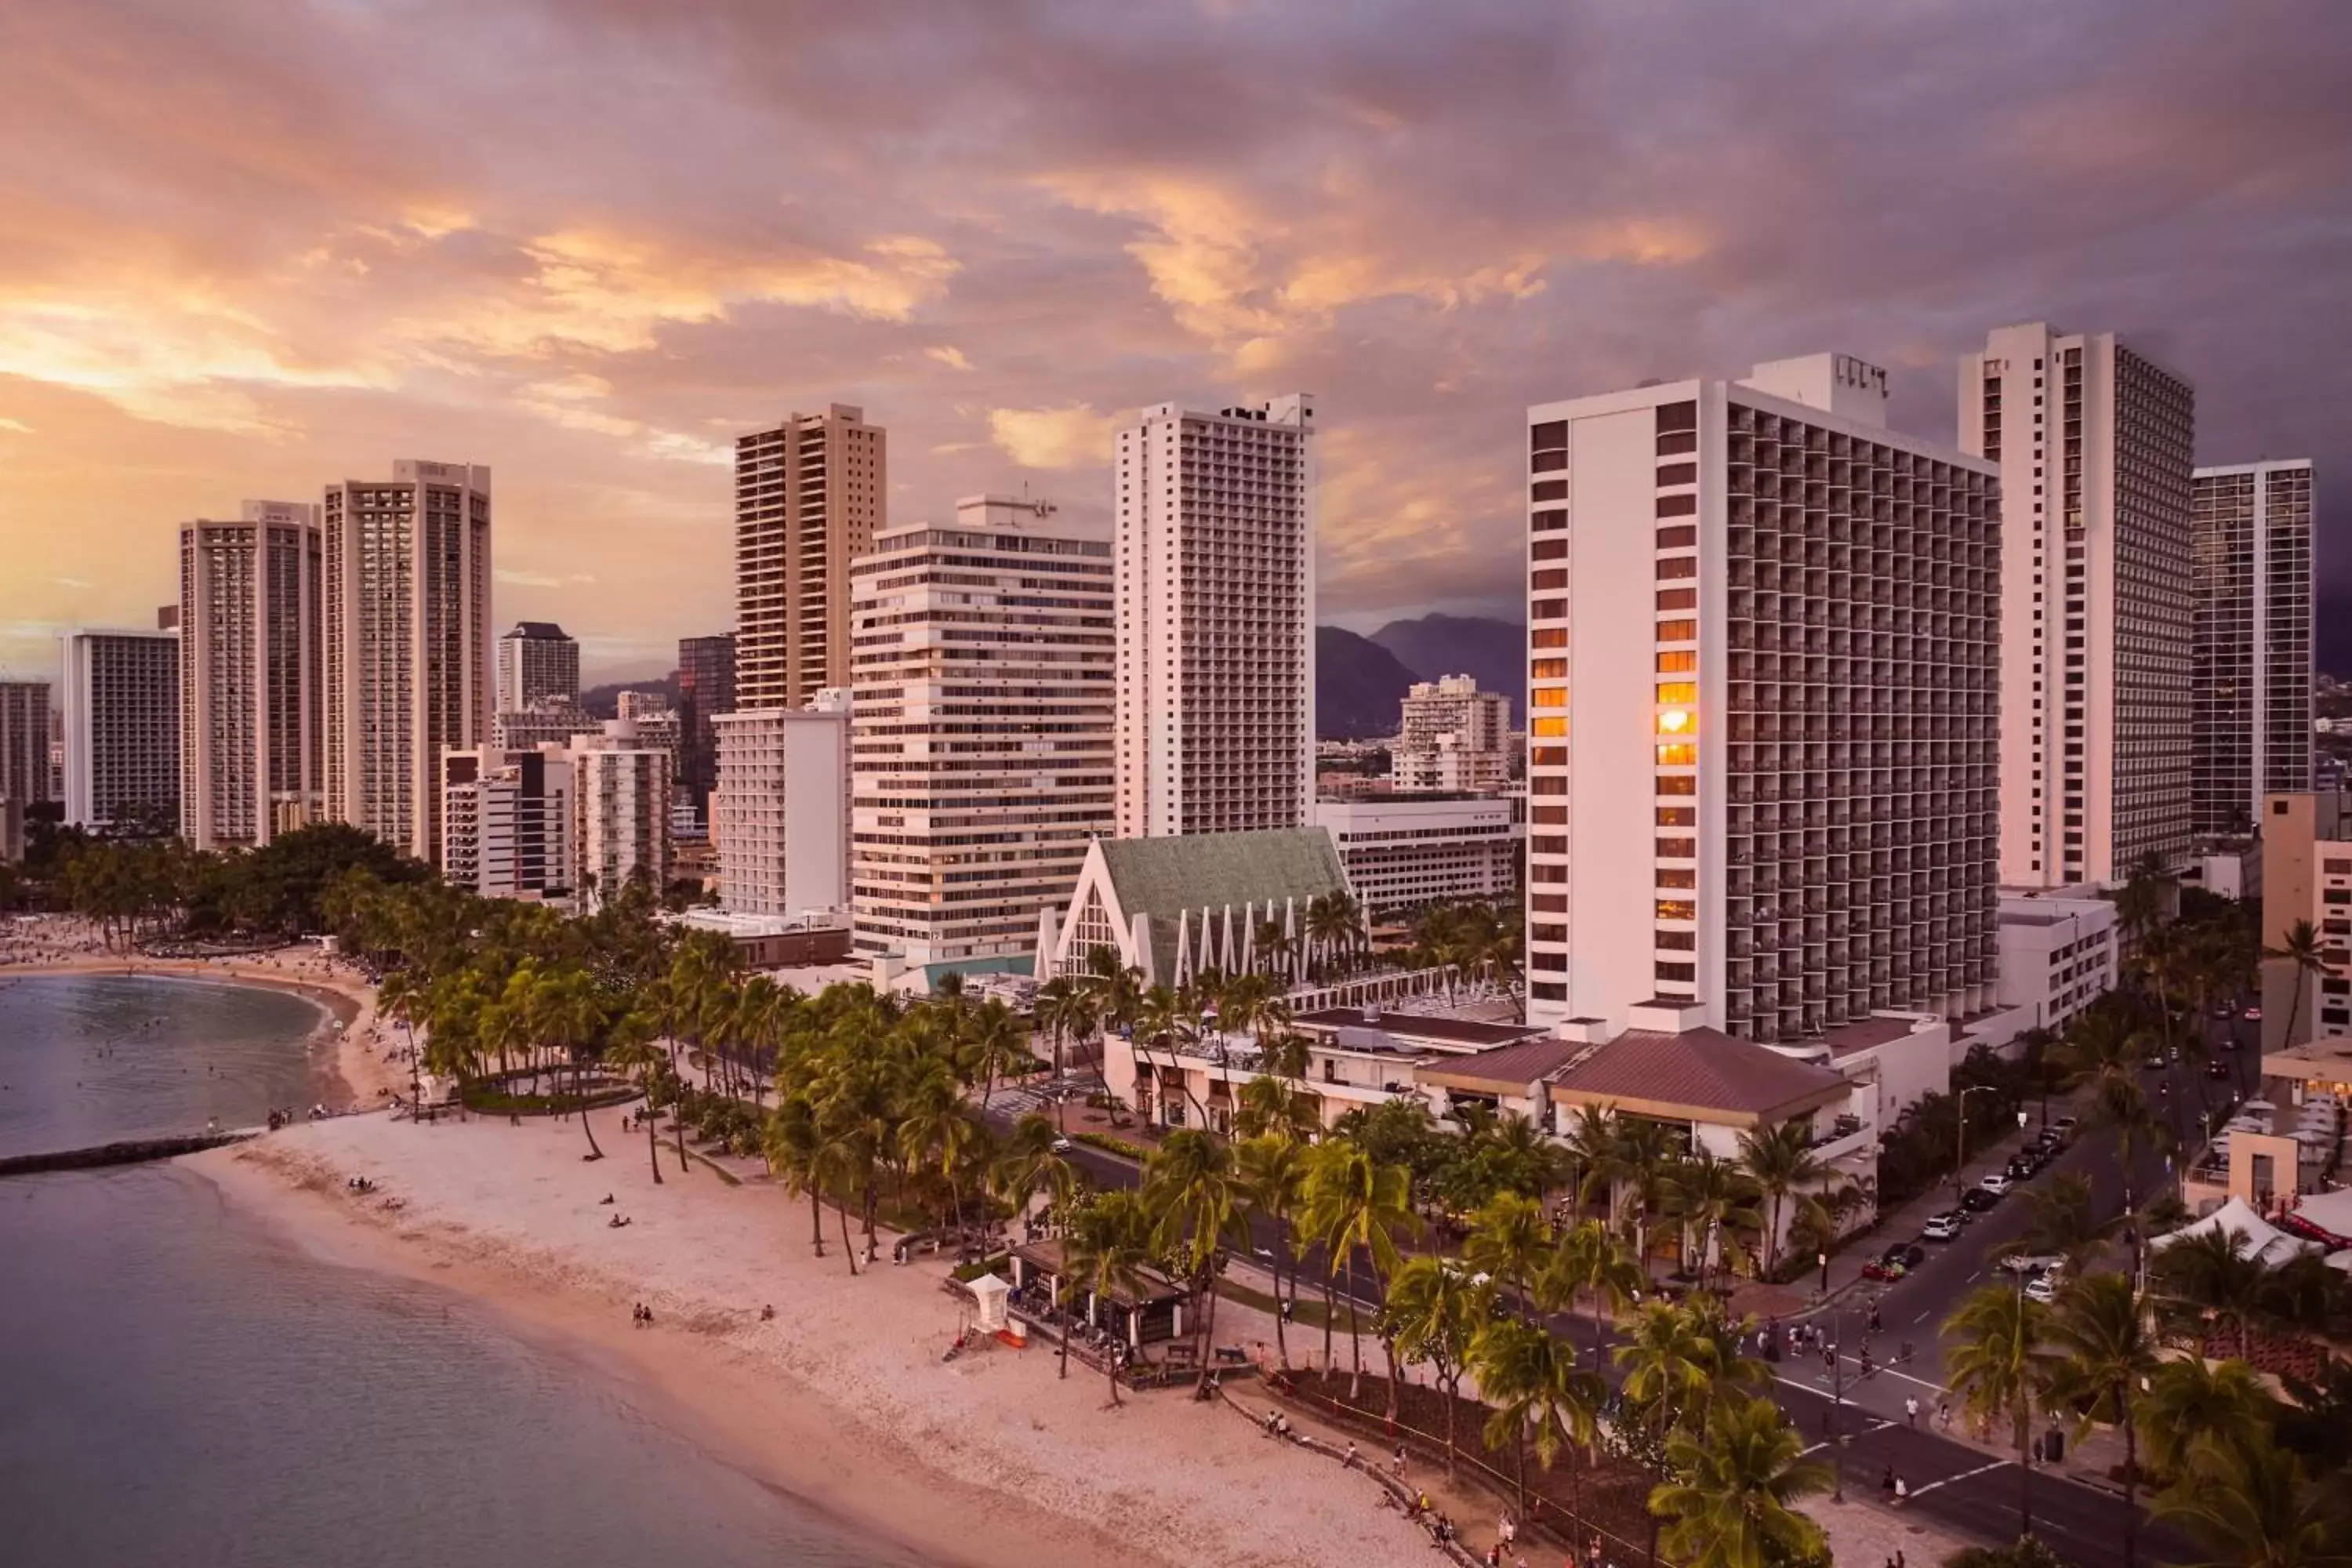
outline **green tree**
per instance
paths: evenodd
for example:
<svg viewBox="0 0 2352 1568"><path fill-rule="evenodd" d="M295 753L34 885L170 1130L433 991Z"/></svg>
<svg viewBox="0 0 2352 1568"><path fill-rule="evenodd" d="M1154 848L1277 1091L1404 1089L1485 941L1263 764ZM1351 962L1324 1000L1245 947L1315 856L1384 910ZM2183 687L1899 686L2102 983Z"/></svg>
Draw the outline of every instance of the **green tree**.
<svg viewBox="0 0 2352 1568"><path fill-rule="evenodd" d="M1537 1269L1553 1247L1550 1228L1539 1202L1516 1193L1505 1192L1496 1194L1470 1216L1470 1227L1463 1247L1464 1260L1510 1289L1518 1310L1533 1319L1532 1286Z"/></svg>
<svg viewBox="0 0 2352 1568"><path fill-rule="evenodd" d="M1337 1268L1337 1260L1363 1247L1381 1278L1392 1277L1401 1264L1397 1239L1417 1228L1418 1221L1411 1206L1410 1178L1403 1166L1377 1163L1364 1147L1348 1139L1331 1139L1318 1146L1309 1165L1304 1194L1307 1205L1305 1229L1328 1249L1327 1270ZM1361 1371L1359 1310L1355 1292L1349 1291L1348 1303L1351 1344L1350 1401L1360 1394ZM1390 1415L1393 1418L1395 1394L1392 1378L1390 1394Z"/></svg>
<svg viewBox="0 0 2352 1568"><path fill-rule="evenodd" d="M1076 1288L1101 1302L1134 1293L1141 1280L1150 1222L1137 1194L1129 1192L1103 1193L1077 1215L1066 1241L1066 1258ZM1118 1360L1105 1357L1112 1406L1120 1405ZM1069 1330L1065 1326L1063 1352L1066 1357Z"/></svg>
<svg viewBox="0 0 2352 1568"><path fill-rule="evenodd" d="M1284 1303L1296 1300L1297 1279L1295 1223L1303 1204L1307 1168L1307 1146L1278 1132L1265 1132L1249 1138L1236 1147L1236 1159L1245 1202L1251 1211L1273 1222L1276 1232L1273 1272L1276 1303L1276 1333L1278 1362L1286 1371L1289 1368L1286 1340L1287 1314ZM1290 1270L1288 1295L1285 1294L1284 1267L1286 1261Z"/></svg>
<svg viewBox="0 0 2352 1568"><path fill-rule="evenodd" d="M2053 1358L2049 1348L2049 1310L2010 1286L1993 1284L1973 1292L1946 1321L1942 1330L1949 1345L1945 1364L1948 1386L1961 1395L1965 1410L1988 1426L2005 1416L2012 1421L2020 1476L2021 1534L2032 1533L2030 1446L2032 1414L2035 1392L2048 1382Z"/></svg>
<svg viewBox="0 0 2352 1568"><path fill-rule="evenodd" d="M2078 1439L2095 1423L2116 1427L2125 1442L2123 1547L2125 1568L2136 1568L2137 1550L2137 1429L2133 1406L2143 1383L2153 1377L2158 1364L2158 1347L2129 1278L2119 1274L2101 1273L2076 1278L2059 1295L2048 1324L2048 1341L2054 1352L2042 1392L2048 1408L2074 1411Z"/></svg>
<svg viewBox="0 0 2352 1568"><path fill-rule="evenodd" d="M2312 1484L2298 1456L2276 1447L2266 1436L2249 1442L2229 1442L2207 1433L2191 1446L2185 1473L2154 1499L2153 1518L2180 1525L2211 1557L2194 1568L2342 1568L2352 1560L2352 1542L2339 1501Z"/></svg>
<svg viewBox="0 0 2352 1568"><path fill-rule="evenodd" d="M1738 1163L1767 1205L1762 1229L1765 1271L1769 1278L1777 1270L1785 1233L1782 1224L1783 1205L1793 1197L1801 1202L1817 1201L1807 1196L1816 1191L1824 1193L1844 1178L1812 1153L1810 1125L1804 1121L1791 1119L1739 1134Z"/></svg>
<svg viewBox="0 0 2352 1568"><path fill-rule="evenodd" d="M1444 1436L1448 1476L1454 1475L1456 1456L1455 1407L1474 1339L1489 1319L1490 1289L1475 1283L1466 1270L1451 1260L1424 1256L1404 1262L1391 1280L1384 1308L1398 1357L1409 1364L1430 1364L1444 1403Z"/></svg>
<svg viewBox="0 0 2352 1568"><path fill-rule="evenodd" d="M1598 1375L1579 1366L1575 1348L1544 1328L1515 1318L1488 1321L1473 1340L1468 1358L1484 1394L1494 1407L1482 1436L1490 1450L1508 1441L1515 1445L1518 1517L1528 1517L1525 1455L1531 1443L1542 1466L1549 1469L1562 1448L1572 1445L1590 1448L1597 1435L1597 1415L1606 1392Z"/></svg>
<svg viewBox="0 0 2352 1568"><path fill-rule="evenodd" d="M1684 1568L1771 1568L1775 1565L1826 1560L1827 1543L1819 1527L1795 1506L1806 1498L1830 1489L1830 1467L1804 1457L1805 1443L1769 1400L1736 1394L1715 1404L1702 1432L1678 1432L1668 1441L1667 1464L1673 1478L1654 1488L1647 1505L1654 1515L1669 1521L1662 1541L1667 1555Z"/></svg>
<svg viewBox="0 0 2352 1568"><path fill-rule="evenodd" d="M2235 1359L2214 1362L2192 1354L2166 1361L2152 1373L2147 1393L2136 1403L2134 1414L2141 1442L2152 1466L2167 1476L2179 1476L2188 1469L2191 1447L2199 1437L2210 1434L2231 1445L2249 1446L2269 1436L2279 1404L2248 1363Z"/></svg>
<svg viewBox="0 0 2352 1568"><path fill-rule="evenodd" d="M1143 1188L1145 1205L1153 1217L1152 1246L1160 1254L1175 1258L1185 1270L1193 1303L1201 1388L1206 1388L1213 1368L1211 1356L1222 1247L1238 1232L1246 1193L1231 1145L1202 1130L1188 1128L1172 1131L1146 1163Z"/></svg>
<svg viewBox="0 0 2352 1568"><path fill-rule="evenodd" d="M2263 948L2261 954L2267 959L2284 961L2293 968L2293 991L2282 1040L2294 1043L2303 994L2313 976L2329 974L2319 933L2309 920L2296 920L2288 926L2279 946Z"/></svg>

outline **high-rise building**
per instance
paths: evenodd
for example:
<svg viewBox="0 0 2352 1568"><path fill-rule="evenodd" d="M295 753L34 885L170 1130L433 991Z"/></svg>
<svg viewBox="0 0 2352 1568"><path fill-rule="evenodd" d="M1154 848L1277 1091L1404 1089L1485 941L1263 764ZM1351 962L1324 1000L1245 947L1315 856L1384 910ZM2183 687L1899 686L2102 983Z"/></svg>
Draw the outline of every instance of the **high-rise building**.
<svg viewBox="0 0 2352 1568"><path fill-rule="evenodd" d="M2116 882L2150 854L2177 866L2190 850L2192 703L2191 483L2195 406L2190 384L2106 333L2065 335L2038 322L1992 331L1982 353L1964 357L1959 366L1959 447L1998 467L2002 493L2000 869L2004 885L2023 888Z"/></svg>
<svg viewBox="0 0 2352 1568"><path fill-rule="evenodd" d="M441 871L446 879L482 897L570 904L578 877L574 759L563 746L552 745L525 749L487 748L444 752Z"/></svg>
<svg viewBox="0 0 2352 1568"><path fill-rule="evenodd" d="M553 622L522 621L497 640L495 711L524 711L546 701L576 705L580 695L579 644Z"/></svg>
<svg viewBox="0 0 2352 1568"><path fill-rule="evenodd" d="M64 745L64 821L89 829L169 836L179 826L179 765L180 639L177 633L143 629L79 629L62 635L60 694Z"/></svg>
<svg viewBox="0 0 2352 1568"><path fill-rule="evenodd" d="M491 475L487 467L401 459L389 480L343 480L327 487L323 516L325 817L359 826L419 858L436 859L440 852L441 752L481 747L490 728Z"/></svg>
<svg viewBox="0 0 2352 1568"><path fill-rule="evenodd" d="M320 812L324 771L321 541L317 505L248 500L236 521L198 520L180 531L180 832L199 849L266 844L277 833L311 821Z"/></svg>
<svg viewBox="0 0 2352 1568"><path fill-rule="evenodd" d="M671 861L672 756L667 745L646 745L634 721L625 718L605 722L600 733L574 736L570 750L577 805L574 818L582 899L593 905L609 899L633 879L643 879L657 895L669 880Z"/></svg>
<svg viewBox="0 0 2352 1568"><path fill-rule="evenodd" d="M1501 789L1510 774L1510 700L1502 693L1480 691L1473 676L1457 675L1413 684L1402 700L1400 738L1391 758L1393 786L1399 793L1478 793Z"/></svg>
<svg viewBox="0 0 2352 1568"><path fill-rule="evenodd" d="M679 639L677 685L679 724L678 773L679 794L692 808L698 826L708 828L710 795L717 785L716 739L711 721L716 715L735 710L735 637L728 634Z"/></svg>
<svg viewBox="0 0 2352 1568"><path fill-rule="evenodd" d="M1292 395L1211 415L1164 404L1149 407L1117 437L1118 661L1118 834L1121 838L1303 827L1313 799L1315 568L1313 402L1307 395Z"/></svg>
<svg viewBox="0 0 2352 1568"><path fill-rule="evenodd" d="M2265 795L2307 792L2314 787L2314 466L2309 460L2263 462L2198 468L2193 473L2192 510L2196 564L2191 827L2199 835L2242 835L2253 832Z"/></svg>
<svg viewBox="0 0 2352 1568"><path fill-rule="evenodd" d="M529 750L548 744L567 745L573 735L595 731L602 721L577 705L551 700L520 711L501 711L492 716L489 749L504 752Z"/></svg>
<svg viewBox="0 0 2352 1568"><path fill-rule="evenodd" d="M1883 1009L1964 1013L1990 1000L1995 954L1999 480L1993 465L1885 427L1885 372L1840 354L1759 364L1746 381L1684 380L1529 409L1529 692L1527 958L1529 1022L1591 1019L1602 1039L1646 1005L1755 1042L1793 1042Z"/></svg>
<svg viewBox="0 0 2352 1568"><path fill-rule="evenodd" d="M721 906L730 913L795 918L849 908L850 776L850 692L836 689L820 692L809 707L748 709L715 718L719 772L709 828L719 868Z"/></svg>
<svg viewBox="0 0 2352 1568"><path fill-rule="evenodd" d="M819 690L849 684L849 568L852 559L870 552L875 534L887 523L886 430L866 423L860 407L836 404L819 416L794 414L779 425L740 436L736 442L736 706L742 710L805 707Z"/></svg>
<svg viewBox="0 0 2352 1568"><path fill-rule="evenodd" d="M52 800L50 687L49 682L0 680L0 798L28 805Z"/></svg>
<svg viewBox="0 0 2352 1568"><path fill-rule="evenodd" d="M959 500L953 526L919 525L887 531L853 568L854 687L853 906L857 950L898 954L914 965L1023 953L1034 948L1039 910L1066 904L1091 841L1114 827L1115 587L1109 528L1060 521L1051 503L982 495Z"/></svg>

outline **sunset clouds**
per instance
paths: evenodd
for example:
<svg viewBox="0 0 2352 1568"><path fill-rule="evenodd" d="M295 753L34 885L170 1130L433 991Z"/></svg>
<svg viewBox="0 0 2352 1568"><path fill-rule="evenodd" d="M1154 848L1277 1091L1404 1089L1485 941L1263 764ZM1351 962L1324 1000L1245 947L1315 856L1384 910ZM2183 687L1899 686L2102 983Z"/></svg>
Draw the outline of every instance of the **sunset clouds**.
<svg viewBox="0 0 2352 1568"><path fill-rule="evenodd" d="M498 478L500 617L560 617L602 669L662 668L674 638L730 625L728 454L737 429L842 400L891 428L894 517L945 516L957 495L1026 483L1082 512L1105 509L1107 433L1136 405L1313 391L1324 426L1323 607L1350 621L1515 604L1517 417L1527 402L1833 346L1894 368L1899 423L1948 436L1954 354L2013 319L2126 332L2195 380L2208 460L2294 453L2352 471L2346 268L2352 232L2352 18L2335 4L1783 5L1265 3L801 5L772 0L215 0L0 6L0 665L45 668L54 624L144 620L173 589L173 528L253 496L299 498L406 455L490 463Z"/></svg>

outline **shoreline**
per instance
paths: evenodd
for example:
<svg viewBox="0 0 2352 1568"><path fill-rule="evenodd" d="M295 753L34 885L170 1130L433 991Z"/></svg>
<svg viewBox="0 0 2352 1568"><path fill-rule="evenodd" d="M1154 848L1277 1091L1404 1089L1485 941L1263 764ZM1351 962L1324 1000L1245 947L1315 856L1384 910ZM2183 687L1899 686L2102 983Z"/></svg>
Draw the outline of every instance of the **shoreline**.
<svg viewBox="0 0 2352 1568"><path fill-rule="evenodd" d="M1184 1563L1397 1565L1427 1562L1427 1537L1311 1457L1267 1447L1252 1425L1182 1392L1133 1394L1112 1412L1102 1377L1078 1366L1060 1381L1050 1345L1014 1351L988 1342L951 1364L940 1357L958 1321L942 1268L886 1264L852 1280L836 1246L810 1257L807 1210L762 1181L730 1189L698 1170L656 1187L632 1139L591 1168L576 1124L411 1124L356 1116L313 1124L177 1162L304 1248L331 1261L437 1285L683 1413L691 1436L719 1461L927 1558L963 1568L1167 1568ZM378 1184L370 1197L351 1197L342 1180L363 1173ZM656 1309L652 1331L630 1324L635 1300ZM629 1215L625 1231L607 1229L613 1213Z"/></svg>
<svg viewBox="0 0 2352 1568"><path fill-rule="evenodd" d="M319 1006L328 1016L333 1053L313 1064L341 1089L337 1097L354 1110L373 1110L394 1094L406 1094L410 1079L395 1061L378 1056L372 1047L381 1027L373 988L337 971L305 949L284 948L240 959L152 959L98 953L0 963L0 984L13 977L107 975L256 986L293 993ZM302 969L291 972L278 962L281 955Z"/></svg>

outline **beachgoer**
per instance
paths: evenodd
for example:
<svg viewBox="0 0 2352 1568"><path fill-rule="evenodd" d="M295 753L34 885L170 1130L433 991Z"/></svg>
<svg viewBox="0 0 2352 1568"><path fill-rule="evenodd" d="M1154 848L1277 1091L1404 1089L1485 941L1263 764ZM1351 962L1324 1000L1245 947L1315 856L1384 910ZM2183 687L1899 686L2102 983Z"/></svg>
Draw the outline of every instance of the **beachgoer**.
<svg viewBox="0 0 2352 1568"><path fill-rule="evenodd" d="M1392 1463L1392 1471L1397 1478L1401 1479L1404 1476L1406 1458L1406 1448L1401 1441L1395 1449Z"/></svg>
<svg viewBox="0 0 2352 1568"><path fill-rule="evenodd" d="M1898 1505L1907 1500L1907 1483L1898 1477L1895 1485L1895 1502Z"/></svg>
<svg viewBox="0 0 2352 1568"><path fill-rule="evenodd" d="M1343 1468L1351 1469L1358 1467L1360 1458L1357 1446L1352 1440L1348 1443L1343 1459Z"/></svg>

